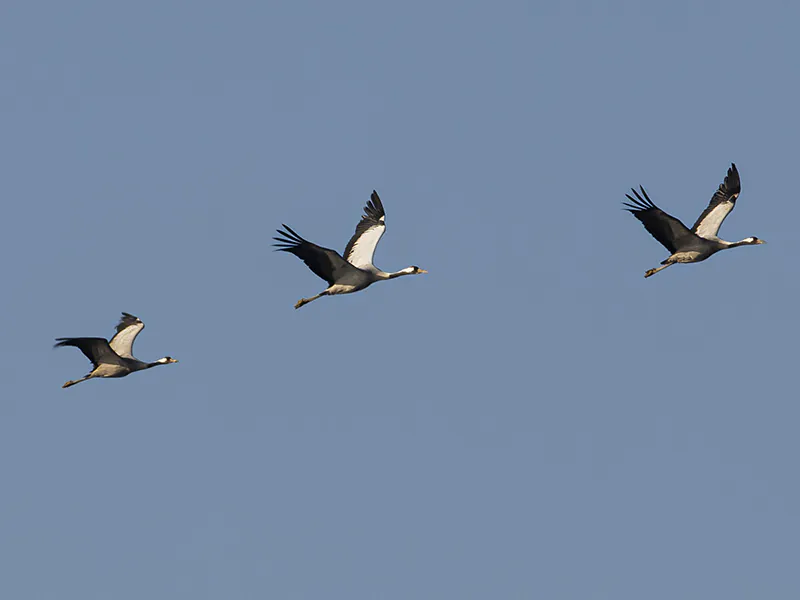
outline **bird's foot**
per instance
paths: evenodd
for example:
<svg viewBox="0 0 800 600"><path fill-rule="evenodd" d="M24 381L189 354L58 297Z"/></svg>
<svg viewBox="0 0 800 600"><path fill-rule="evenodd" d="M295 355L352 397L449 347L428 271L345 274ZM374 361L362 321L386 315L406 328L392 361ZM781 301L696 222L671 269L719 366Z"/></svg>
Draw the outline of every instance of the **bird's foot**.
<svg viewBox="0 0 800 600"><path fill-rule="evenodd" d="M657 269L653 268L645 272L644 277L647 278L653 275L657 272Z"/></svg>
<svg viewBox="0 0 800 600"><path fill-rule="evenodd" d="M306 300L308 299L302 298L295 304L294 308L297 309L298 309L310 301Z"/></svg>

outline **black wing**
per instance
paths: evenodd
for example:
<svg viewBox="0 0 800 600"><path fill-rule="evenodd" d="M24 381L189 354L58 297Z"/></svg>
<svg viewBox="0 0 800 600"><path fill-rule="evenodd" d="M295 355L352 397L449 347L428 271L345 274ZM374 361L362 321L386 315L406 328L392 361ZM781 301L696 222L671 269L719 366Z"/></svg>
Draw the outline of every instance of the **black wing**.
<svg viewBox="0 0 800 600"><path fill-rule="evenodd" d="M385 231L385 210L377 193L374 189L364 209L364 214L357 226L354 234L345 248L344 257L347 261L357 267L362 268L373 265L373 258L375 249Z"/></svg>
<svg viewBox="0 0 800 600"><path fill-rule="evenodd" d="M692 228L693 232L699 236L707 239L716 237L723 221L733 209L741 189L739 174L736 165L732 163L723 182L713 196L708 206L700 216Z"/></svg>
<svg viewBox="0 0 800 600"><path fill-rule="evenodd" d="M639 186L642 194L631 188L635 198L626 193L626 197L633 203L623 203L627 210L633 214L643 224L647 231L669 251L675 253L682 238L693 236L692 232L679 220L659 209L648 197L643 187Z"/></svg>
<svg viewBox="0 0 800 600"><path fill-rule="evenodd" d="M92 363L96 367L102 364L112 364L125 365L124 361L111 349L108 341L102 338L80 337L78 338L56 338L57 344L53 347L62 347L71 346L79 348L81 351Z"/></svg>
<svg viewBox="0 0 800 600"><path fill-rule="evenodd" d="M357 271L357 269L342 258L336 251L318 246L304 239L286 225L282 224L286 231L277 230L279 235L284 237L273 237L278 243L273 245L280 251L289 252L301 259L315 274L332 285L349 272Z"/></svg>

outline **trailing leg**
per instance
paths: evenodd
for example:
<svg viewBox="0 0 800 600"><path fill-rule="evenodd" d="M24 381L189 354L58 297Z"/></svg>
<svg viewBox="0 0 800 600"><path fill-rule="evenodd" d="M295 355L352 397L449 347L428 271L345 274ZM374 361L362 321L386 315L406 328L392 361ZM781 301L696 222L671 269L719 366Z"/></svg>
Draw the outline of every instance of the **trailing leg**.
<svg viewBox="0 0 800 600"><path fill-rule="evenodd" d="M68 381L63 384L62 389L65 388L72 386L92 378L92 374L90 374L80 379Z"/></svg>
<svg viewBox="0 0 800 600"><path fill-rule="evenodd" d="M663 266L646 271L644 277L647 278L668 267L675 263L671 262L666 262Z"/></svg>
<svg viewBox="0 0 800 600"><path fill-rule="evenodd" d="M327 291L324 291L316 295L309 298L301 298L295 305L295 309L298 309L306 304L311 302L321 297L322 296L327 295Z"/></svg>

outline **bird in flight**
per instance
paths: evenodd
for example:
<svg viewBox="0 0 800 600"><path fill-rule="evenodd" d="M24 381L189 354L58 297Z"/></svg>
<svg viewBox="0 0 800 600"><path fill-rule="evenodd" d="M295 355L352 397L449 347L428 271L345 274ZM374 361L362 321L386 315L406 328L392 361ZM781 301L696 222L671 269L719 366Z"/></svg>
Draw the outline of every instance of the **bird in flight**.
<svg viewBox="0 0 800 600"><path fill-rule="evenodd" d="M303 261L311 271L328 283L328 287L320 293L309 298L302 298L295 305L295 310L323 296L357 292L376 282L392 279L406 275L424 274L428 272L414 265L396 272L384 272L373 265L373 256L378 243L386 230L384 208L377 192L373 191L354 234L345 248L344 257L334 250L319 246L304 239L289 227L283 223L284 231L278 230L279 237L275 237L277 250L292 253Z"/></svg>
<svg viewBox="0 0 800 600"><path fill-rule="evenodd" d="M67 381L62 387L66 388L92 378L112 378L123 377L134 372L166 364L177 363L177 360L167 356L150 363L143 362L133 357L132 352L133 342L144 327L144 323L138 318L128 313L123 312L115 334L110 340L94 337L58 338L55 347L63 347L70 346L77 347L92 362L93 370L85 376L76 380Z"/></svg>
<svg viewBox="0 0 800 600"><path fill-rule="evenodd" d="M643 224L647 231L672 254L661 263L661 267L650 269L643 275L647 278L675 263L691 263L703 261L719 251L740 246L765 244L764 241L756 237L749 237L737 242L729 242L716 236L724 220L733 209L741 190L740 179L736 165L732 163L723 182L713 196L708 206L690 230L679 220L663 211L651 201L643 187L640 186L641 194L632 188L635 198L626 194L631 203L623 202L624 206Z"/></svg>

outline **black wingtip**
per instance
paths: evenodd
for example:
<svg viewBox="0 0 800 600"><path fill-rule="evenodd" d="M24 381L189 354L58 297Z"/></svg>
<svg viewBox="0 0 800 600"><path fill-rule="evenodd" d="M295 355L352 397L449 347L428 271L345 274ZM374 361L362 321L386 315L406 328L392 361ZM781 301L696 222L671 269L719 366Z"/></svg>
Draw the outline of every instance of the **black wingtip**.
<svg viewBox="0 0 800 600"><path fill-rule="evenodd" d="M730 196L737 195L741 192L741 185L740 176L736 165L732 161L731 166L728 170L725 178L719 189Z"/></svg>
<svg viewBox="0 0 800 600"><path fill-rule="evenodd" d="M626 198L631 202L630 204L623 202L623 205L628 207L627 210L635 214L640 211L644 211L656 208L653 202L649 198L643 186L640 186L641 193L634 188L630 188L633 195L625 194Z"/></svg>
<svg viewBox="0 0 800 600"><path fill-rule="evenodd" d="M364 210L366 218L370 218L376 220L376 221L383 217L385 218L385 211L380 198L376 190L373 190L369 201L367 202Z"/></svg>
<svg viewBox="0 0 800 600"><path fill-rule="evenodd" d="M285 232L278 230L278 233L297 242L305 242L304 238L295 232L292 228L285 224L282 224L282 226L285 230Z"/></svg>

